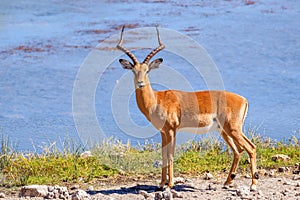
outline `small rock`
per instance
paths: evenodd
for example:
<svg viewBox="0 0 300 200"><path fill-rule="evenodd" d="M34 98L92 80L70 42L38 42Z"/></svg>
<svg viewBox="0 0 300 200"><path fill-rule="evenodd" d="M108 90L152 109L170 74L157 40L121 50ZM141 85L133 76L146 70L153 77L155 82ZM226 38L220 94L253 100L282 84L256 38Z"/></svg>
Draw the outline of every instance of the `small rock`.
<svg viewBox="0 0 300 200"><path fill-rule="evenodd" d="M293 174L300 174L300 170L295 170L294 169Z"/></svg>
<svg viewBox="0 0 300 200"><path fill-rule="evenodd" d="M90 195L88 194L83 190L80 189L78 190L72 195L71 199L74 200L84 200L91 199Z"/></svg>
<svg viewBox="0 0 300 200"><path fill-rule="evenodd" d="M162 200L163 199L163 195L162 192L156 192L155 195L154 200Z"/></svg>
<svg viewBox="0 0 300 200"><path fill-rule="evenodd" d="M286 167L280 167L278 168L278 172L284 173L282 172L288 172L290 170Z"/></svg>
<svg viewBox="0 0 300 200"><path fill-rule="evenodd" d="M162 192L156 192L155 195L154 200L171 200L173 199L173 195L171 191L168 189Z"/></svg>
<svg viewBox="0 0 300 200"><path fill-rule="evenodd" d="M170 190L167 190L162 193L163 195L164 200L169 200L173 199L173 196Z"/></svg>
<svg viewBox="0 0 300 200"><path fill-rule="evenodd" d="M291 185L291 182L286 181L282 184L285 185Z"/></svg>
<svg viewBox="0 0 300 200"><path fill-rule="evenodd" d="M48 186L46 185L30 185L28 186L24 186L22 187L20 192L19 195L21 197L46 197L48 193Z"/></svg>
<svg viewBox="0 0 300 200"><path fill-rule="evenodd" d="M300 187L300 183L299 181L296 185L296 187Z"/></svg>
<svg viewBox="0 0 300 200"><path fill-rule="evenodd" d="M264 176L267 175L267 171L264 169L259 170L258 172L260 176Z"/></svg>
<svg viewBox="0 0 300 200"><path fill-rule="evenodd" d="M298 163L296 163L295 166L295 171L294 169L293 174L300 174L300 164Z"/></svg>
<svg viewBox="0 0 300 200"><path fill-rule="evenodd" d="M205 176L205 178L203 179L208 180L213 179L213 175L209 173L206 173Z"/></svg>
<svg viewBox="0 0 300 200"><path fill-rule="evenodd" d="M186 178L185 181L185 183L192 183L194 182L190 179Z"/></svg>
<svg viewBox="0 0 300 200"><path fill-rule="evenodd" d="M175 178L174 179L174 184L177 185L175 184L180 184L181 183L182 184L186 182L186 179L182 177L177 177Z"/></svg>
<svg viewBox="0 0 300 200"><path fill-rule="evenodd" d="M59 199L67 199L69 197L64 195L65 194L60 194L59 197Z"/></svg>
<svg viewBox="0 0 300 200"><path fill-rule="evenodd" d="M0 198L5 198L5 195L2 191L0 194Z"/></svg>
<svg viewBox="0 0 300 200"><path fill-rule="evenodd" d="M140 190L139 193L140 194L143 196L144 196L145 200L146 199L151 197L151 194L143 190Z"/></svg>
<svg viewBox="0 0 300 200"><path fill-rule="evenodd" d="M91 151L84 151L86 152L81 153L80 157L83 158L92 157L92 155Z"/></svg>
<svg viewBox="0 0 300 200"><path fill-rule="evenodd" d="M247 198L245 197L249 196L250 192L248 187L242 187L244 186L240 187L236 190L237 197L238 196L240 196L242 198Z"/></svg>
<svg viewBox="0 0 300 200"><path fill-rule="evenodd" d="M93 186L89 186L87 190L89 191L93 191L94 189L94 187Z"/></svg>
<svg viewBox="0 0 300 200"><path fill-rule="evenodd" d="M270 158L274 161L289 161L290 159L290 157L286 155L282 154L277 154L271 157L273 158Z"/></svg>
<svg viewBox="0 0 300 200"><path fill-rule="evenodd" d="M248 179L250 179L252 177L248 174L247 173L244 177Z"/></svg>
<svg viewBox="0 0 300 200"><path fill-rule="evenodd" d="M69 188L72 190L80 189L79 188L81 187L77 184L74 185Z"/></svg>
<svg viewBox="0 0 300 200"><path fill-rule="evenodd" d="M59 186L55 186L55 187L58 192L58 197L61 198L68 197L69 195L67 187Z"/></svg>
<svg viewBox="0 0 300 200"><path fill-rule="evenodd" d="M276 170L272 169L271 171L270 169L269 176L271 177L275 176L275 174Z"/></svg>
<svg viewBox="0 0 300 200"><path fill-rule="evenodd" d="M54 193L52 192L48 192L48 193L45 198L47 199L51 199L55 198Z"/></svg>
<svg viewBox="0 0 300 200"><path fill-rule="evenodd" d="M183 198L183 195L180 193L174 190L171 190L171 191L173 198Z"/></svg>
<svg viewBox="0 0 300 200"><path fill-rule="evenodd" d="M52 186L48 186L48 192L53 192L54 191L54 187Z"/></svg>
<svg viewBox="0 0 300 200"><path fill-rule="evenodd" d="M56 188L53 192L53 194L54 198L58 198L59 197L59 193L57 189Z"/></svg>

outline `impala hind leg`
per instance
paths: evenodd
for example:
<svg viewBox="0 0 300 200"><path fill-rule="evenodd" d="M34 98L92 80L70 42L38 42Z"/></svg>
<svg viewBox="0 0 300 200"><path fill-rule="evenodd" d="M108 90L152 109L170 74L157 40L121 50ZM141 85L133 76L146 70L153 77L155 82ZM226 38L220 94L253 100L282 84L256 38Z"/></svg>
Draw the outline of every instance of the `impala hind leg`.
<svg viewBox="0 0 300 200"><path fill-rule="evenodd" d="M255 191L256 189L259 177L257 172L256 159L256 146L243 134L242 129L240 126L236 126L238 128L234 128L235 126L231 126L230 131L226 133L233 139L233 140L237 147L238 146L239 146L245 150L249 156L250 160L251 168L252 180L252 184L250 188L251 191Z"/></svg>
<svg viewBox="0 0 300 200"><path fill-rule="evenodd" d="M250 158L251 169L252 177L252 184L250 190L252 191L256 191L257 189L257 185L259 177L259 175L257 171L256 156L256 147L242 132L242 135L244 139L248 143L250 148L249 149L249 153L246 148L246 150Z"/></svg>
<svg viewBox="0 0 300 200"><path fill-rule="evenodd" d="M243 149L234 143L233 139L227 135L225 131L224 130L221 134L226 143L228 144L232 151L234 156L232 165L230 170L226 181L224 184L224 188L228 189L236 175L236 170L239 164L241 157L241 155L243 151Z"/></svg>

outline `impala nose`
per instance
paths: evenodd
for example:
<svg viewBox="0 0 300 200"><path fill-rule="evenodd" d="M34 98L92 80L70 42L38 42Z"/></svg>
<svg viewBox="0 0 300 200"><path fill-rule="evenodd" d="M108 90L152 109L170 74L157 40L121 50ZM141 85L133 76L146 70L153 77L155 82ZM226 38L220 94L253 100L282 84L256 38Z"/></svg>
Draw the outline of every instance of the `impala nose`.
<svg viewBox="0 0 300 200"><path fill-rule="evenodd" d="M142 81L138 81L137 84L137 85L139 88L143 88L145 85L146 84Z"/></svg>

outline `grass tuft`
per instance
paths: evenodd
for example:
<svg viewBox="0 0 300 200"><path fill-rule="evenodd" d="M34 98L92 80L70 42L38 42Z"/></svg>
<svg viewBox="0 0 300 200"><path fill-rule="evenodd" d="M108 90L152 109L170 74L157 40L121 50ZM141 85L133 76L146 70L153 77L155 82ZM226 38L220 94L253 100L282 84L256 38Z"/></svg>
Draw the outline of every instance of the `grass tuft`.
<svg viewBox="0 0 300 200"><path fill-rule="evenodd" d="M140 174L147 173L151 173L158 172L158 168L154 166L154 163L161 160L161 154L160 145L152 143L152 144L147 141L146 140L145 145L140 145L136 147L131 146L130 141L125 144L115 138L111 138L99 145L100 146L95 146L92 150L93 154L97 157L98 160L113 168L118 169L122 173L134 174L138 173Z"/></svg>

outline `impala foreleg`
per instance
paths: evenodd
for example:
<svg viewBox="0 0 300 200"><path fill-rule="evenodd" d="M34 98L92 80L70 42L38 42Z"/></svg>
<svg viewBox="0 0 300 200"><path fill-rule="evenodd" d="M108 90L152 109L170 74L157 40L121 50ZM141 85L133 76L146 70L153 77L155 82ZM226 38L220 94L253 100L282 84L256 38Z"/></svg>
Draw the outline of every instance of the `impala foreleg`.
<svg viewBox="0 0 300 200"><path fill-rule="evenodd" d="M173 186L173 165L175 146L175 139L176 141L175 135L175 131L171 130L167 130L169 131L163 131L161 132L162 140L162 173L161 178L160 189L163 189L167 181L167 172L168 174L168 188L174 187Z"/></svg>
<svg viewBox="0 0 300 200"><path fill-rule="evenodd" d="M171 129L167 135L168 140L167 148L168 146L168 179L169 177L168 184L168 188L172 188L174 186L173 175L173 166L174 154L176 142L176 132L172 130Z"/></svg>
<svg viewBox="0 0 300 200"><path fill-rule="evenodd" d="M167 172L168 160L167 162L168 158L168 146L166 134L163 132L161 132L162 142L162 168L161 179L160 188L163 189L163 188L166 183L167 179Z"/></svg>

